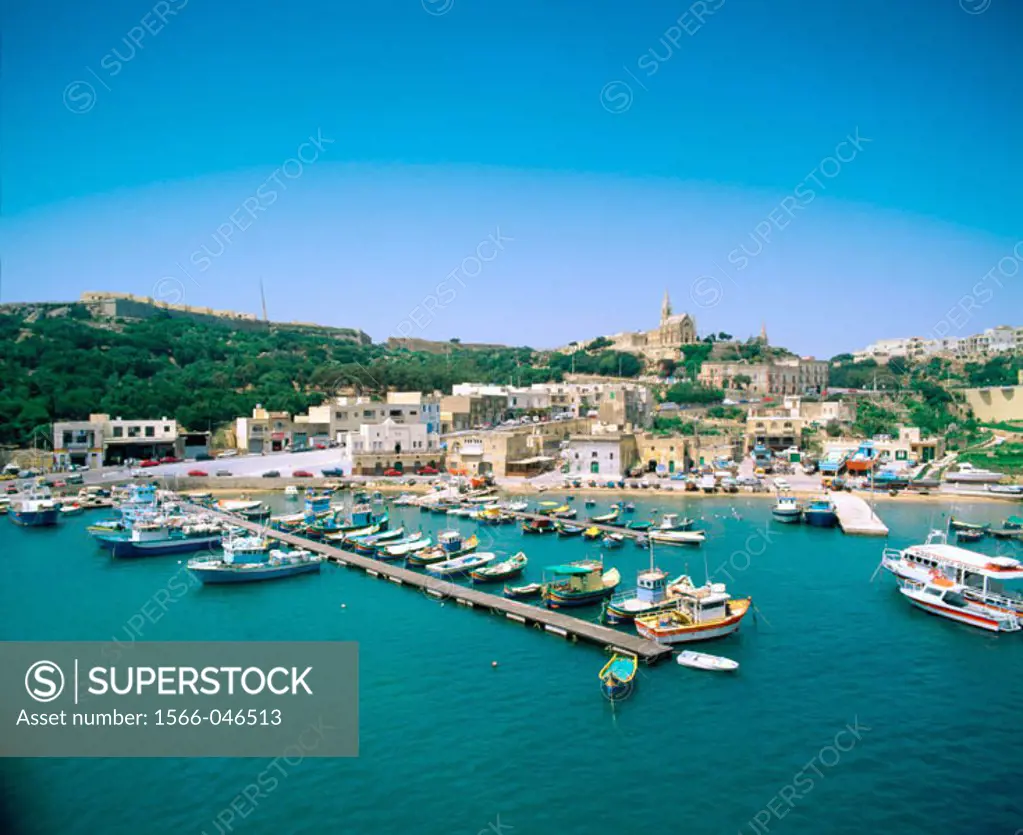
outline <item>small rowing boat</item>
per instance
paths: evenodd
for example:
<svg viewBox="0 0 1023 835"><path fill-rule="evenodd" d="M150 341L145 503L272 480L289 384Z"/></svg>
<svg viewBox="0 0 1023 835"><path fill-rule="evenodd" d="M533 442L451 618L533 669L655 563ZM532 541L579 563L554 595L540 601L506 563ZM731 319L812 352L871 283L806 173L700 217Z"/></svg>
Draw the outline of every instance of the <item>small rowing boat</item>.
<svg viewBox="0 0 1023 835"><path fill-rule="evenodd" d="M663 531L653 530L648 533L648 538L656 543L678 545L698 545L705 541L706 537L704 531Z"/></svg>
<svg viewBox="0 0 1023 835"><path fill-rule="evenodd" d="M475 582L494 582L509 579L522 573L528 562L528 558L523 552L519 553L503 561L475 569L470 572L471 579Z"/></svg>
<svg viewBox="0 0 1023 835"><path fill-rule="evenodd" d="M699 669L714 671L733 671L739 668L738 662L724 657L688 650L679 653L677 660L678 665Z"/></svg>
<svg viewBox="0 0 1023 835"><path fill-rule="evenodd" d="M471 553L451 559L426 565L426 570L430 575L445 577L463 576L478 568L485 566L492 562L497 556L493 553L480 552L482 553Z"/></svg>
<svg viewBox="0 0 1023 835"><path fill-rule="evenodd" d="M509 599L525 599L539 596L543 590L543 584L535 582L520 586L505 586L503 592L504 596Z"/></svg>
<svg viewBox="0 0 1023 835"><path fill-rule="evenodd" d="M613 701L622 700L630 696L634 688L636 675L638 668L638 659L636 655L615 653L598 674L601 684L601 690L606 699Z"/></svg>

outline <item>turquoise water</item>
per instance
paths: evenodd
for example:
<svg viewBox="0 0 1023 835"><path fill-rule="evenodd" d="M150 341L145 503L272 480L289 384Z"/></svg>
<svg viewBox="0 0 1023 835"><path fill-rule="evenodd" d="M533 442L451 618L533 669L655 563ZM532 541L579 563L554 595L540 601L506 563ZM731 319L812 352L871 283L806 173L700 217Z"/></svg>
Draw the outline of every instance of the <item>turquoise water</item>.
<svg viewBox="0 0 1023 835"><path fill-rule="evenodd" d="M138 640L354 640L360 642L360 757L348 760L303 760L230 826L238 833L495 833L499 835L612 832L773 833L876 832L1012 833L1023 826L1023 792L1020 788L1023 634L995 636L919 613L900 599L888 575L870 582L884 541L770 522L770 501L743 497L690 500L643 493L634 518L645 518L652 507L695 515L710 537L702 549L658 548L657 561L665 569L726 581L734 594L753 595L758 617L746 619L740 634L697 647L741 662L734 676L700 672L669 663L641 669L633 698L613 708L600 694L597 674L607 658L598 648L579 645L332 565L319 575L245 587L191 588L158 621L143 624ZM267 765L269 760L75 760L0 760L4 805L16 815L17 831L37 833L222 833L214 819ZM58 530L24 530L0 519L0 638L7 640L132 640L126 625L182 567L178 556L114 562L85 533L89 516L65 519ZM480 529L486 549L531 556L525 581L538 579L541 566L600 553L590 542L522 535L516 526ZM897 501L878 504L896 546L918 541L944 520L943 507ZM394 508L391 514L416 527L477 529L473 522ZM647 553L630 544L605 556L630 586ZM958 507L957 516L999 523L1012 511L1010 504ZM579 498L579 513L605 512L609 499L588 510Z"/></svg>

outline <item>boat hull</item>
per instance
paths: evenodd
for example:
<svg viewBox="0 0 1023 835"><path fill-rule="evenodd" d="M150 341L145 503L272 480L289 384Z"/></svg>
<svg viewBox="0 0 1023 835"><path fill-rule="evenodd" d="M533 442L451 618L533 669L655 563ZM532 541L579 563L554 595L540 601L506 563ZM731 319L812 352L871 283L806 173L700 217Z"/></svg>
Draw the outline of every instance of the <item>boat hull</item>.
<svg viewBox="0 0 1023 835"><path fill-rule="evenodd" d="M590 605L600 602L612 593L613 589L609 588L592 592L578 593L571 593L562 591L548 590L545 596L545 600L547 607L552 609L576 607Z"/></svg>
<svg viewBox="0 0 1023 835"><path fill-rule="evenodd" d="M304 564L281 566L267 566L266 568L250 569L216 568L212 569L189 568L190 572L203 584L223 584L268 581L301 574L319 572L322 562L317 561Z"/></svg>
<svg viewBox="0 0 1023 835"><path fill-rule="evenodd" d="M976 611L968 611L945 605L936 601L922 599L901 588L902 593L912 605L924 612L988 631L994 632L1011 631L1006 627L1004 619L986 616Z"/></svg>
<svg viewBox="0 0 1023 835"><path fill-rule="evenodd" d="M637 632L642 637L660 644L671 645L704 641L724 637L735 632L739 629L742 620L749 611L750 604L744 601L745 605L740 605L739 610L725 618L703 624L663 627L650 625L638 620L635 624Z"/></svg>
<svg viewBox="0 0 1023 835"><path fill-rule="evenodd" d="M667 599L658 603L649 604L648 608L629 610L613 604L608 605L605 612L605 621L611 625L619 625L633 623L637 617L644 617L657 614L672 609L677 605L675 600Z"/></svg>
<svg viewBox="0 0 1023 835"><path fill-rule="evenodd" d="M9 511L9 517L14 523L24 527L48 527L57 525L59 518L59 509L55 507L41 510L25 511L17 510L12 507Z"/></svg>
<svg viewBox="0 0 1023 835"><path fill-rule="evenodd" d="M220 545L222 537L219 535L187 538L176 540L147 543L132 542L128 539L109 543L112 556L116 558L136 558L174 554L191 553L208 548L215 548Z"/></svg>
<svg viewBox="0 0 1023 835"><path fill-rule="evenodd" d="M833 511L820 511L808 510L804 512L804 521L809 525L819 527L834 527L838 520L837 513Z"/></svg>
<svg viewBox="0 0 1023 835"><path fill-rule="evenodd" d="M772 514L775 520L782 523L789 524L799 524L802 520L802 511L783 511L773 510Z"/></svg>

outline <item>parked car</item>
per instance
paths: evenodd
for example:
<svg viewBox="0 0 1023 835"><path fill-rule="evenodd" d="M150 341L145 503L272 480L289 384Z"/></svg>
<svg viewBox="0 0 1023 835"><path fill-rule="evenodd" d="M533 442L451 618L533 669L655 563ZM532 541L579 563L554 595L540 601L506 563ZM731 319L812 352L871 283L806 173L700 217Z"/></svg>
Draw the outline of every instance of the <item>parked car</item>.
<svg viewBox="0 0 1023 835"><path fill-rule="evenodd" d="M298 453L311 451L312 449L310 446L302 444L304 445L298 445L291 447L290 451L294 453Z"/></svg>
<svg viewBox="0 0 1023 835"><path fill-rule="evenodd" d="M196 462L203 461L209 461L213 460L213 456L208 453L198 453L195 457Z"/></svg>
<svg viewBox="0 0 1023 835"><path fill-rule="evenodd" d="M389 468L383 471L383 475L387 477L397 477L403 474L398 470L393 468Z"/></svg>
<svg viewBox="0 0 1023 835"><path fill-rule="evenodd" d="M232 475L231 470L218 470L215 472L215 476L220 477L227 477Z"/></svg>
<svg viewBox="0 0 1023 835"><path fill-rule="evenodd" d="M179 463L181 459L171 455L167 455L158 460L162 464L170 464Z"/></svg>
<svg viewBox="0 0 1023 835"><path fill-rule="evenodd" d="M438 471L436 468L429 466L424 466L419 469L418 474L420 475L433 476L438 475Z"/></svg>
<svg viewBox="0 0 1023 835"><path fill-rule="evenodd" d="M57 480L51 483L51 487L56 488L63 488L67 486L67 483L63 480Z"/></svg>
<svg viewBox="0 0 1023 835"><path fill-rule="evenodd" d="M227 449L217 454L216 458L223 458L234 457L238 455L238 451L234 449Z"/></svg>
<svg viewBox="0 0 1023 835"><path fill-rule="evenodd" d="M161 462L155 459L147 459L140 462L139 466L142 468L149 468L158 466Z"/></svg>
<svg viewBox="0 0 1023 835"><path fill-rule="evenodd" d="M5 488L5 492L9 494L14 494L18 492L18 487L14 484L10 484Z"/></svg>
<svg viewBox="0 0 1023 835"><path fill-rule="evenodd" d="M79 473L73 473L68 476L66 480L69 485L80 485L84 483L84 477Z"/></svg>
<svg viewBox="0 0 1023 835"><path fill-rule="evenodd" d="M280 472L276 470L270 470L262 473L262 477L267 478L276 478L280 477Z"/></svg>
<svg viewBox="0 0 1023 835"><path fill-rule="evenodd" d="M198 469L192 469L187 472L187 475L191 477L204 477L208 476L208 472L204 470Z"/></svg>
<svg viewBox="0 0 1023 835"><path fill-rule="evenodd" d="M326 477L343 477L344 473L343 469L339 467L333 467L331 468L326 468L321 470L321 474Z"/></svg>
<svg viewBox="0 0 1023 835"><path fill-rule="evenodd" d="M151 478L154 476L144 469L138 468L134 468L130 470L130 475L134 478Z"/></svg>
<svg viewBox="0 0 1023 835"><path fill-rule="evenodd" d="M292 474L293 477L300 478L309 478L313 477L313 473L305 470L295 470Z"/></svg>

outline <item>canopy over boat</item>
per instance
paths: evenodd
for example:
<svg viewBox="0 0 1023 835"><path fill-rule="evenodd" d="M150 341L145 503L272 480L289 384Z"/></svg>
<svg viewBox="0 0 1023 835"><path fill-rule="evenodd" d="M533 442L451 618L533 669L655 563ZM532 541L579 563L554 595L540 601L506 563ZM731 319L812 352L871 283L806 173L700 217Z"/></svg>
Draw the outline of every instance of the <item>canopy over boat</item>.
<svg viewBox="0 0 1023 835"><path fill-rule="evenodd" d="M599 569L599 566L586 566L578 565L564 564L546 568L546 571L553 573L567 575L585 575L591 573L595 570Z"/></svg>

